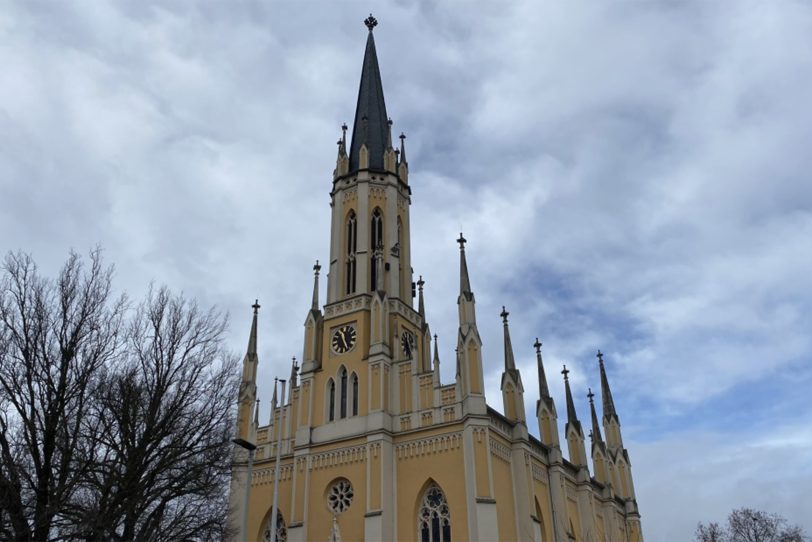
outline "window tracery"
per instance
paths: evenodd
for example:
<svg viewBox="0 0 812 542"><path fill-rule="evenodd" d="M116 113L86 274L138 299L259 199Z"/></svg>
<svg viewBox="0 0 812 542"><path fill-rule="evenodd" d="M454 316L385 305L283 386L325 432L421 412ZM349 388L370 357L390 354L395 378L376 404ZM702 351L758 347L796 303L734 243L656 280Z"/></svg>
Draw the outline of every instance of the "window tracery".
<svg viewBox="0 0 812 542"><path fill-rule="evenodd" d="M426 491L423 498L420 510L418 514L418 530L421 542L450 542L451 536L450 512L446 498L442 490L436 484L432 484Z"/></svg>
<svg viewBox="0 0 812 542"><path fill-rule="evenodd" d="M335 515L339 515L348 509L352 502L354 495L352 485L347 479L339 479L331 485L327 493L327 508Z"/></svg>
<svg viewBox="0 0 812 542"><path fill-rule="evenodd" d="M286 525L281 512L277 512L275 529L276 527L276 535L275 540L278 542L287 542L287 536ZM263 535L263 542L270 542L272 538L272 530L274 527L272 519L269 516Z"/></svg>

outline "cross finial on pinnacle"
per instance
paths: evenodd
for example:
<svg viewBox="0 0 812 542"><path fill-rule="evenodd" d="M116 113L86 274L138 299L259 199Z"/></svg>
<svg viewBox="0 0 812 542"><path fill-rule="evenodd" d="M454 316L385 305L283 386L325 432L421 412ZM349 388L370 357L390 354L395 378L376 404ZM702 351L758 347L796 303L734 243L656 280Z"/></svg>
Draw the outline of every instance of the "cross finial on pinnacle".
<svg viewBox="0 0 812 542"><path fill-rule="evenodd" d="M599 363L603 364L603 355L601 351L599 349L597 352L597 357L599 361Z"/></svg>
<svg viewBox="0 0 812 542"><path fill-rule="evenodd" d="M437 341L438 337L438 336L435 332L434 337L435 342Z"/></svg>
<svg viewBox="0 0 812 542"><path fill-rule="evenodd" d="M422 275L419 275L419 280L417 281L417 285L421 292L425 283L425 282L422 277Z"/></svg>
<svg viewBox="0 0 812 542"><path fill-rule="evenodd" d="M464 246L467 241L464 237L461 231L460 236L457 240L457 241L460 245L460 249L463 250L464 250Z"/></svg>
<svg viewBox="0 0 812 542"><path fill-rule="evenodd" d="M542 344L537 337L534 344L533 345L536 350L537 353L540 353L540 351Z"/></svg>
<svg viewBox="0 0 812 542"><path fill-rule="evenodd" d="M318 275L320 271L321 267L318 260L316 260L315 264L313 267L313 269L316 275Z"/></svg>
<svg viewBox="0 0 812 542"><path fill-rule="evenodd" d="M253 310L254 310L254 314L257 314L258 311L261 306L259 305L258 300L258 298L252 306Z"/></svg>
<svg viewBox="0 0 812 542"><path fill-rule="evenodd" d="M590 404L594 404L593 397L594 399L594 394L591 389L592 388L588 388L588 392L587 396L589 400Z"/></svg>
<svg viewBox="0 0 812 542"><path fill-rule="evenodd" d="M566 368L566 365L563 365L563 369L561 372L564 376L565 381L568 381L568 375L570 372L571 371Z"/></svg>
<svg viewBox="0 0 812 542"><path fill-rule="evenodd" d="M373 17L371 12L369 16L366 20L365 18L364 24L366 25L370 32L372 31L374 27L378 24L377 20Z"/></svg>
<svg viewBox="0 0 812 542"><path fill-rule="evenodd" d="M509 313L508 310L507 312L505 306L502 306L502 311L500 314L501 318L502 316L503 322L507 326Z"/></svg>
<svg viewBox="0 0 812 542"><path fill-rule="evenodd" d="M406 137L404 133L402 131L399 137L399 139L404 140L406 139Z"/></svg>

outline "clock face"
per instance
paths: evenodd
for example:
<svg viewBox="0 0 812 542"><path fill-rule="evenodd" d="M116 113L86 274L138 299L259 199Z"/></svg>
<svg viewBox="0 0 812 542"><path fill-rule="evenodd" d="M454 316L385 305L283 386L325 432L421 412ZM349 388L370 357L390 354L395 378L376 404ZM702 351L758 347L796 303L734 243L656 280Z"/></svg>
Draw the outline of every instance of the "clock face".
<svg viewBox="0 0 812 542"><path fill-rule="evenodd" d="M414 334L409 331L404 331L402 335L401 342L402 349L403 353L406 357L411 357L413 352L415 348L416 343Z"/></svg>
<svg viewBox="0 0 812 542"><path fill-rule="evenodd" d="M335 353L342 354L349 351L354 347L356 340L356 331L353 325L344 325L333 331L331 342L332 349Z"/></svg>

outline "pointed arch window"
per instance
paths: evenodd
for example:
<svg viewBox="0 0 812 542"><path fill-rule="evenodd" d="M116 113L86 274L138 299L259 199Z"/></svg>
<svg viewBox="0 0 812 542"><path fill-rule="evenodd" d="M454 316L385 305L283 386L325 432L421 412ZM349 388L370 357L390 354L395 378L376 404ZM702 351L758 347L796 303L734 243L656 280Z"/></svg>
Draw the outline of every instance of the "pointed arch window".
<svg viewBox="0 0 812 542"><path fill-rule="evenodd" d="M357 417L358 413L358 378L357 374L353 373L352 378L352 415Z"/></svg>
<svg viewBox="0 0 812 542"><path fill-rule="evenodd" d="M426 490L423 497L417 519L419 538L421 542L450 542L451 538L450 512L446 498L442 490L436 484L432 484Z"/></svg>
<svg viewBox="0 0 812 542"><path fill-rule="evenodd" d="M348 377L346 368L342 367L339 374L340 386L340 400L339 404L340 412L340 418L345 418L347 415L347 391Z"/></svg>
<svg viewBox="0 0 812 542"><path fill-rule="evenodd" d="M286 525L281 512L277 511L275 526L272 518L269 517L263 535L263 542L270 542L272 539L272 534L274 527L276 530L275 540L278 542L287 542L287 536Z"/></svg>
<svg viewBox="0 0 812 542"><path fill-rule="evenodd" d="M354 293L356 289L356 261L357 239L357 223L356 216L354 211L350 211L347 219L346 228L346 284L345 293L350 294Z"/></svg>
<svg viewBox="0 0 812 542"><path fill-rule="evenodd" d="M379 208L376 208L372 213L370 234L371 232L370 243L370 248L374 254L376 250L383 248L383 225L382 214ZM378 268L376 258L372 258L370 262L371 264L371 270L370 274L371 280L371 290L375 290L377 285L377 278Z"/></svg>
<svg viewBox="0 0 812 542"><path fill-rule="evenodd" d="M328 420L332 422L335 418L335 382L331 377L328 382L328 394L329 398L328 411Z"/></svg>

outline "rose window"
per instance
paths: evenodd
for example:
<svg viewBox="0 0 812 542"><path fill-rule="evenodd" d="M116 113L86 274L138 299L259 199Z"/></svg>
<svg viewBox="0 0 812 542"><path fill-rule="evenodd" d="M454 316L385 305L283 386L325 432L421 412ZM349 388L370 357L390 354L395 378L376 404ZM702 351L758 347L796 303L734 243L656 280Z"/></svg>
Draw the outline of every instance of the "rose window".
<svg viewBox="0 0 812 542"><path fill-rule="evenodd" d="M333 514L337 515L342 513L350 507L354 494L351 483L345 479L341 479L333 484L328 491L327 498L327 505L329 509Z"/></svg>

